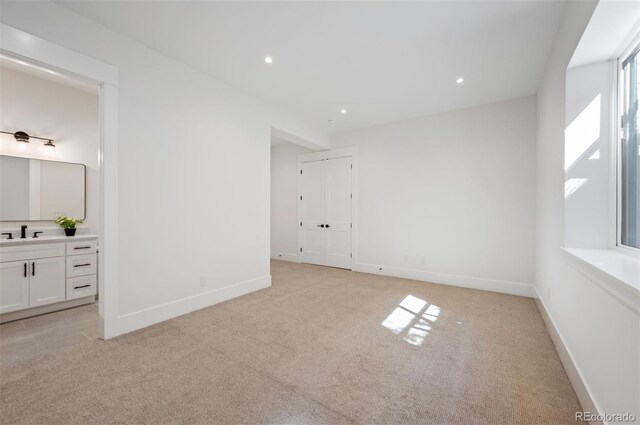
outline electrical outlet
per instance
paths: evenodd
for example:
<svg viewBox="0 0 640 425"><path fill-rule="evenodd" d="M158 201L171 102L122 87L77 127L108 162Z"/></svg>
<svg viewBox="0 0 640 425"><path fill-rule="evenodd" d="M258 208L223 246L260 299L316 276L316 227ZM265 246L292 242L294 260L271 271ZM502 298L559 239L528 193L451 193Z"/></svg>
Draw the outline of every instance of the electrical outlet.
<svg viewBox="0 0 640 425"><path fill-rule="evenodd" d="M208 285L208 281L206 276L201 276L200 279L200 286L202 287L206 287Z"/></svg>

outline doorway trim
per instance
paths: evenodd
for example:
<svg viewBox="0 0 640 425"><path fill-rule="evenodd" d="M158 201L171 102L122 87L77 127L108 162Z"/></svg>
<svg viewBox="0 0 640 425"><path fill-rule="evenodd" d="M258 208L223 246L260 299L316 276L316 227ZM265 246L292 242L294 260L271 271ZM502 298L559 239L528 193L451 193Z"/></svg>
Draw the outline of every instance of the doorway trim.
<svg viewBox="0 0 640 425"><path fill-rule="evenodd" d="M346 147L302 154L298 156L298 182L297 187L298 197L297 220L300 223L302 216L302 203L300 199L302 195L302 181L301 172L303 163L346 157L352 157L351 187L352 187L351 212L352 227L351 232L351 250L352 256L351 261L350 270L354 270L354 264L357 264L357 211L358 189L357 182L358 166L357 147ZM302 258L299 253L302 248L302 234L298 225L297 228L297 248L298 262L302 262Z"/></svg>
<svg viewBox="0 0 640 425"><path fill-rule="evenodd" d="M101 201L102 225L98 230L100 248L99 253L99 334L101 339L109 339L119 334L117 325L118 315L118 164L118 68L31 34L5 24L0 24L0 54L7 57L25 61L62 74L94 83L100 86L99 104L100 126L100 142L99 161L101 181Z"/></svg>

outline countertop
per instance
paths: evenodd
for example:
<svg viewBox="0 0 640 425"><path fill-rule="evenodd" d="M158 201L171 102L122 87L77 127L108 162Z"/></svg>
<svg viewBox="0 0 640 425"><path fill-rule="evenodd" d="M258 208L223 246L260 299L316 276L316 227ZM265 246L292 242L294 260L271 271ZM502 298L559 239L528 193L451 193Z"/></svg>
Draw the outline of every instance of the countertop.
<svg viewBox="0 0 640 425"><path fill-rule="evenodd" d="M8 239L4 238L0 240L0 247L23 245L42 243L71 242L85 240L94 239L98 238L98 235L88 234L80 234L73 236L58 235L52 236L42 236L35 238L30 237L23 239L18 238Z"/></svg>

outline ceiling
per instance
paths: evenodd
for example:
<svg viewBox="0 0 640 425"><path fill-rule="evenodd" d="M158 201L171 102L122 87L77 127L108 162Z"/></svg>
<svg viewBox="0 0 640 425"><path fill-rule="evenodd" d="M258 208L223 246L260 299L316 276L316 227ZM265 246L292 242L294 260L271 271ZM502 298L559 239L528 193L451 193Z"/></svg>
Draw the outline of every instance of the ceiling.
<svg viewBox="0 0 640 425"><path fill-rule="evenodd" d="M275 146L287 144L288 142L279 138L272 136L271 135L270 142L271 146Z"/></svg>
<svg viewBox="0 0 640 425"><path fill-rule="evenodd" d="M331 2L313 2L111 1L58 1L63 5L118 32L271 104L314 121L333 133L534 94L537 90L564 8L564 1L534 1ZM265 65L264 57L273 56L273 64ZM460 75L466 81L458 85L455 81ZM348 112L340 115L342 107Z"/></svg>

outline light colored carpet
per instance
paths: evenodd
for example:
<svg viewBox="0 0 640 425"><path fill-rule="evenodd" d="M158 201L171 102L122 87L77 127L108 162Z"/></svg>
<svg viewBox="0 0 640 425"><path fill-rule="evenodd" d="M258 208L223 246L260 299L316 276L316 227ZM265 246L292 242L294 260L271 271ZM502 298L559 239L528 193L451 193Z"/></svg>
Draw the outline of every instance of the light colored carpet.
<svg viewBox="0 0 640 425"><path fill-rule="evenodd" d="M224 424L336 424L348 423L423 424L572 424L579 404L532 299L292 263L272 262L273 287L205 309L108 341L91 341L80 346L28 360L0 370L0 422L8 424L137 423Z"/></svg>

